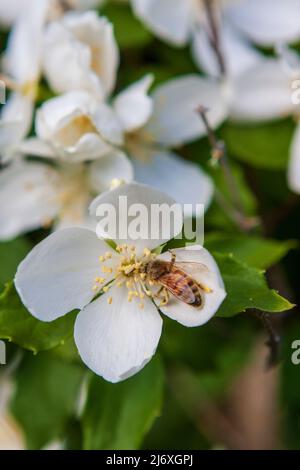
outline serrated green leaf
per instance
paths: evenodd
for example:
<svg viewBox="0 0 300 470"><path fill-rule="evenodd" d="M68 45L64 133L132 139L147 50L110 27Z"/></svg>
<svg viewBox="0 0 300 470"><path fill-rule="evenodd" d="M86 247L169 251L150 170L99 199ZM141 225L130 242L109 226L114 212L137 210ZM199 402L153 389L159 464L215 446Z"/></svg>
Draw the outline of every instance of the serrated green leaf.
<svg viewBox="0 0 300 470"><path fill-rule="evenodd" d="M72 336L74 320L77 312L73 312L53 322L42 322L33 317L26 309L23 305L16 291L13 283L9 283L5 290L0 296L0 339L5 339L13 342L24 348L32 351L35 353L56 347Z"/></svg>
<svg viewBox="0 0 300 470"><path fill-rule="evenodd" d="M288 161L290 146L294 131L295 125L291 120L285 120L283 121L278 121L265 124L253 124L245 125L230 123L223 126L222 131L222 136L226 143L229 151L233 156L240 160L258 168L277 169L285 169Z"/></svg>
<svg viewBox="0 0 300 470"><path fill-rule="evenodd" d="M229 317L243 312L247 309L257 309L268 312L277 313L291 309L293 306L290 302L279 295L276 291L269 289L263 271L257 269L249 266L239 261L232 256L217 253L213 253L220 269L226 288L227 296L220 308L217 315L221 317Z"/></svg>
<svg viewBox="0 0 300 470"><path fill-rule="evenodd" d="M84 371L77 365L63 363L60 359L54 357L47 353L41 353L38 357L33 357L28 355L23 362L17 375L16 386L16 392L11 405L12 411L17 420L21 425L25 433L28 449L38 449L59 438L64 438L64 428L68 420L75 412L76 403L78 398L80 382Z"/></svg>
<svg viewBox="0 0 300 470"><path fill-rule="evenodd" d="M163 385L163 369L160 361L157 356L140 372L135 376L123 382L115 384L108 383L96 376L92 377L89 389L88 399L82 422L84 441L84 448L88 450L110 450L114 449L123 450L129 449L133 450L139 448L145 435L152 425L155 419L160 413L162 403Z"/></svg>
<svg viewBox="0 0 300 470"><path fill-rule="evenodd" d="M297 246L297 242L293 241L281 241L263 238L258 236L254 236L249 234L245 235L226 234L219 232L215 232L205 235L205 247L210 251L216 251L220 253L229 254L231 253L240 260L251 266L261 269L267 269L278 262L282 258L292 249Z"/></svg>
<svg viewBox="0 0 300 470"><path fill-rule="evenodd" d="M4 285L4 284L13 278L15 274L18 265L31 249L31 244L24 238L21 237L14 240L0 243L0 291Z"/></svg>
<svg viewBox="0 0 300 470"><path fill-rule="evenodd" d="M142 47L150 41L152 40L153 36L134 15L130 7L124 4L106 4L101 10L101 14L105 16L113 23L115 36L118 44L121 48L138 47Z"/></svg>

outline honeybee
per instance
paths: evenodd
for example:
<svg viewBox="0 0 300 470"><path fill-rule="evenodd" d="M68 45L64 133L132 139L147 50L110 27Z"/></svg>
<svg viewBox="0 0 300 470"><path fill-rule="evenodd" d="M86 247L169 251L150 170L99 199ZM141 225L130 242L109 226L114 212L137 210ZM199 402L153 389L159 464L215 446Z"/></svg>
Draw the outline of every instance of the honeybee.
<svg viewBox="0 0 300 470"><path fill-rule="evenodd" d="M172 253L172 257L171 261L167 261L156 259L149 262L144 269L150 279L155 282L161 285L161 289L165 289L179 300L187 304L196 308L199 308L203 306L204 300L203 293L209 293L213 291L209 288L201 284L197 281L189 274L184 270L190 267L207 270L207 267L200 263L180 262L176 263L176 255Z"/></svg>

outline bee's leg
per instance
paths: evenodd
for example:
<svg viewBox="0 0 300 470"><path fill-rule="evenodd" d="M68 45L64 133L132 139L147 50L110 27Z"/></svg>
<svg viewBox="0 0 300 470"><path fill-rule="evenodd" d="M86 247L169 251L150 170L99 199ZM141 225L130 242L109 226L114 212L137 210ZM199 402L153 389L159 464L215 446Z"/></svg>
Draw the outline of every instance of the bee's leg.
<svg viewBox="0 0 300 470"><path fill-rule="evenodd" d="M169 251L171 255L171 259L169 268L169 272L171 272L173 268L176 261L176 254L174 253L170 250L167 251Z"/></svg>
<svg viewBox="0 0 300 470"><path fill-rule="evenodd" d="M161 302L159 306L163 306L167 305L167 304L169 301L170 296L169 293L168 289L164 288L163 289L164 293L164 297Z"/></svg>
<svg viewBox="0 0 300 470"><path fill-rule="evenodd" d="M199 282L197 282L197 283L201 290L202 290L206 293L210 293L214 291L209 287Z"/></svg>

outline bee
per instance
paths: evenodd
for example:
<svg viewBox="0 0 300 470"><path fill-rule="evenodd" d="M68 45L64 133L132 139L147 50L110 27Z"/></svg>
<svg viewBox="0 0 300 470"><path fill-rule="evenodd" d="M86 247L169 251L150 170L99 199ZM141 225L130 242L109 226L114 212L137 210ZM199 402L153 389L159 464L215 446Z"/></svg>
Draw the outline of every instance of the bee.
<svg viewBox="0 0 300 470"><path fill-rule="evenodd" d="M204 303L203 292L210 293L211 289L201 284L197 281L189 274L184 270L192 266L198 269L208 269L200 263L192 263L184 262L176 263L176 255L172 253L172 257L171 261L167 261L156 259L149 262L144 268L144 270L150 280L161 285L161 288L159 292L164 289L179 300L187 304L196 308L201 308Z"/></svg>

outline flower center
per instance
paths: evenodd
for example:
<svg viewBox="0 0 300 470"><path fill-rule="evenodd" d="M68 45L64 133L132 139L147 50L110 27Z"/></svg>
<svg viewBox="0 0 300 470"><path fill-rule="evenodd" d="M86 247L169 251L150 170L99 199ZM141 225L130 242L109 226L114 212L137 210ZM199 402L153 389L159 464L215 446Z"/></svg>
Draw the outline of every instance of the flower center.
<svg viewBox="0 0 300 470"><path fill-rule="evenodd" d="M139 301L139 308L144 309L144 300L146 296L153 299L160 299L160 305L165 305L169 297L165 289L158 289L159 283L152 279L147 269L150 263L156 258L156 254L151 252L148 248L145 248L141 256L137 256L135 246L123 245L117 245L116 250L120 256L119 263L114 267L110 267L112 257L112 253L108 252L103 256L98 257L101 264L101 276L95 278L93 289L96 293L107 292L114 284L118 287L126 287L127 291L127 299L130 303L135 299ZM113 301L113 297L109 296L108 301L110 305ZM109 275L114 281L110 281L106 275Z"/></svg>

